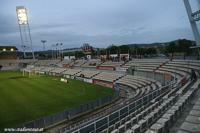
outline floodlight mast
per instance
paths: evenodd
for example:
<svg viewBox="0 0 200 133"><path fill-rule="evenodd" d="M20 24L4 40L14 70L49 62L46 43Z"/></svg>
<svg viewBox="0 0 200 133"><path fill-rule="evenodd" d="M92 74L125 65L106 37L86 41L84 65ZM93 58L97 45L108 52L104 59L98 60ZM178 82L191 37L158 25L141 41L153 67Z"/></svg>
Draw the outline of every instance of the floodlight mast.
<svg viewBox="0 0 200 133"><path fill-rule="evenodd" d="M26 51L25 53L26 46L25 45L21 45L21 46L23 50L23 55L25 59L26 56Z"/></svg>
<svg viewBox="0 0 200 133"><path fill-rule="evenodd" d="M188 16L190 23L193 33L195 41L196 41L196 45L197 45L196 47L192 47L190 48L197 49L197 51L200 57L200 34L198 30L198 28L196 22L199 21L200 21L200 0L197 0L198 4L199 10L193 13L192 14L192 10L189 0L183 0Z"/></svg>
<svg viewBox="0 0 200 133"><path fill-rule="evenodd" d="M48 41L44 40L41 40L41 41L43 44L43 51L45 51L45 43Z"/></svg>
<svg viewBox="0 0 200 133"><path fill-rule="evenodd" d="M190 4L189 1L190 0L183 0L183 1L185 5L185 6L188 16L190 23L193 33L195 40L197 45L200 45L200 36L196 22L197 21L199 21L200 17L200 12L198 11L194 13L192 13L192 9ZM199 0L197 0L199 4L200 6L200 4Z"/></svg>
<svg viewBox="0 0 200 133"><path fill-rule="evenodd" d="M21 44L22 45L28 47L27 45L30 45L30 47L32 54L33 59L35 60L35 57L32 44L32 40L30 30L28 19L27 9L23 6L17 6L16 9L18 23L20 32Z"/></svg>

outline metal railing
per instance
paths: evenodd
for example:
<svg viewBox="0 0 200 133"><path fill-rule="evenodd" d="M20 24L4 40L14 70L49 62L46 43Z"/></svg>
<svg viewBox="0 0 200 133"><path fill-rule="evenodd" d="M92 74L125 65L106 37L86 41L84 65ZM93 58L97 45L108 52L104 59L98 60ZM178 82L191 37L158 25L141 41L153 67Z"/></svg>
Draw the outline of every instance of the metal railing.
<svg viewBox="0 0 200 133"><path fill-rule="evenodd" d="M150 104L151 100L155 99L157 100L161 97L167 93L171 90L171 87L175 84L174 82L170 84L161 88L157 89L153 91L148 94L143 95L143 96L136 100L136 99L130 101L127 105L123 105L123 106L117 109L111 113L105 116L98 119L99 118L96 118L92 121L86 123L81 126L70 128L66 128L59 131L61 132L68 133L75 132L79 133L80 132L87 132L94 133L99 132L106 128L107 128L114 123L129 115L143 106Z"/></svg>
<svg viewBox="0 0 200 133"><path fill-rule="evenodd" d="M68 120L70 120L80 115L91 111L106 105L114 101L118 98L118 92L114 92L116 93L112 96L108 96L101 99L96 100L79 106L79 107L67 110L48 116L44 117L34 120L27 122L17 127L35 128L46 128L59 123Z"/></svg>

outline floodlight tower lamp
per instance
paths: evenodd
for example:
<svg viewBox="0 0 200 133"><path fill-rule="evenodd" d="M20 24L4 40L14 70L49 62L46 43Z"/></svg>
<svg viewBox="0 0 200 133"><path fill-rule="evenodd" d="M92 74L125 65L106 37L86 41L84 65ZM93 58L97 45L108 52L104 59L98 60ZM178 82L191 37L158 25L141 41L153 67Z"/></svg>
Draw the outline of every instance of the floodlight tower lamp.
<svg viewBox="0 0 200 133"><path fill-rule="evenodd" d="M17 6L16 9L18 23L19 27L21 40L21 44L23 45L27 44L31 46L30 47L32 52L32 56L35 61L35 57L32 44L32 40L30 32L30 26L29 28L28 18L27 9L23 6Z"/></svg>
<svg viewBox="0 0 200 133"><path fill-rule="evenodd" d="M190 5L189 0L183 0L185 6L188 16L190 23L193 33L195 40L198 46L199 44L200 46L200 34L198 30L198 28L196 22L197 21L199 21L194 18L197 18L193 16L197 15L200 14L200 13L197 13L200 11L198 11L194 13L192 13L192 9Z"/></svg>
<svg viewBox="0 0 200 133"><path fill-rule="evenodd" d="M43 51L45 51L45 43L48 41L44 40L41 40L41 41L43 44Z"/></svg>

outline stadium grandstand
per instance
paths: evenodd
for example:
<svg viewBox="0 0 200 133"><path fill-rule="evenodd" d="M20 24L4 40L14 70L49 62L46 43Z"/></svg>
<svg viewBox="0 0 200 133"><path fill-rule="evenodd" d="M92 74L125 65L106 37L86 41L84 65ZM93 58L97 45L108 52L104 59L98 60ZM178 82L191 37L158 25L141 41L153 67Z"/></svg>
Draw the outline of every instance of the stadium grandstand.
<svg viewBox="0 0 200 133"><path fill-rule="evenodd" d="M98 85L114 89L119 94L118 99L96 110L91 110L90 113L83 111L80 116L77 114L72 117L58 116L51 116L54 118L64 122L59 122L56 120L51 120L51 123L46 117L34 120L30 123L25 123L22 125L26 127L30 124L34 127L41 127L50 132L78 132L82 133L91 132L113 132L111 133L125 132L129 133L136 132L138 133L143 132L149 132L153 131L158 132L162 132L171 130L179 132L193 130L192 127L198 126L198 120L192 119L196 116L199 117L198 111L199 111L198 101L193 99L198 99L200 82L199 78L200 72L200 62L197 60L181 60L173 59L175 60L163 59L135 59L125 63L107 62L103 62L96 66L96 68L90 69L92 67L83 64L88 64L95 61L93 60L78 60L76 64L80 64L79 67L75 66L70 68L67 68L59 64L66 62L70 64L74 64L74 61L42 60L31 61L21 60L5 60L0 64L4 64L4 68L8 64L14 64L12 65L17 66L20 71L34 74L48 75L58 77L63 77L68 79L79 80L91 84ZM29 64L25 67L19 67L22 62ZM118 71L117 67L126 68L126 71ZM109 67L107 69L99 70L99 66ZM196 78L191 78L195 72ZM110 71L110 66L114 67L114 69ZM193 107L193 101L195 101L195 106ZM189 110L190 114L186 114Z"/></svg>
<svg viewBox="0 0 200 133"><path fill-rule="evenodd" d="M1 46L0 44L0 60L5 59L17 59L17 53L18 49L14 46Z"/></svg>
<svg viewBox="0 0 200 133"><path fill-rule="evenodd" d="M34 51L28 20L26 9L23 5L16 8L22 44L30 45L29 51L24 50L24 57L23 59L17 55L18 49L14 46L0 46L0 132L33 132L58 133L200 133L200 53L198 53L200 41L200 37L195 36L196 46L193 41L182 39L164 44L154 44L157 46L137 46L133 44L117 46L113 45L100 49L92 47L90 43L84 43L81 48L77 48L63 49L63 43L57 43L52 45L52 50L45 51L45 44L46 40L42 40L44 51ZM187 11L194 34L197 33L195 29L197 20L199 21L200 11L192 13L187 0L183 0ZM28 26L26 36L24 37L29 40L23 40L21 28ZM156 53L163 50L163 52Z"/></svg>

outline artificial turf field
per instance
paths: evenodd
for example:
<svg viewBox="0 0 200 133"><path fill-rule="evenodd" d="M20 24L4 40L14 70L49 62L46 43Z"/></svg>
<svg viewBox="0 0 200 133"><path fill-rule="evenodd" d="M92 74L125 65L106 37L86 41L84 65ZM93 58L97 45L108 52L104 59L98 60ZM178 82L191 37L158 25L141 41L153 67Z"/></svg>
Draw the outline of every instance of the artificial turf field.
<svg viewBox="0 0 200 133"><path fill-rule="evenodd" d="M8 127L15 127L15 126L25 122L55 113L63 111L67 109L73 108L85 103L110 95L113 95L114 92L111 89L95 85L76 80L69 80L68 79L69 83L60 82L60 78L57 77L33 75L29 78L28 76L23 76L21 72L0 72L0 129Z"/></svg>

